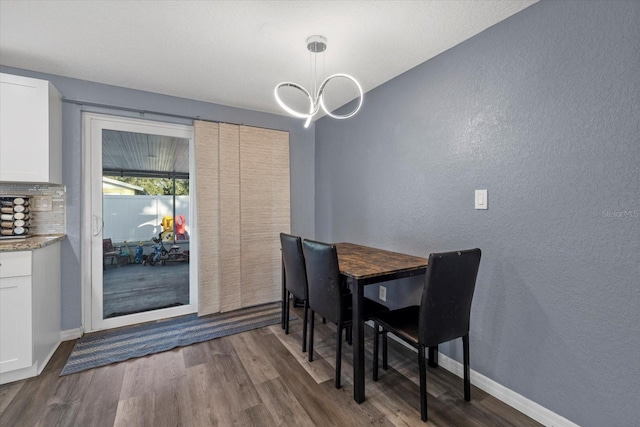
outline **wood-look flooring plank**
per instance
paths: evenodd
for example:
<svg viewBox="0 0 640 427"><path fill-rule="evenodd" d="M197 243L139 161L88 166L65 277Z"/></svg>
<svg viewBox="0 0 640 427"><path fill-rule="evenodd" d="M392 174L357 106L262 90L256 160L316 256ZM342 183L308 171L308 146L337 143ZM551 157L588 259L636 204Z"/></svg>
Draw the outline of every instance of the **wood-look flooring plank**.
<svg viewBox="0 0 640 427"><path fill-rule="evenodd" d="M43 425L76 425L75 419L82 406L82 401L88 389L94 371L85 371L78 373L65 376L56 382L57 386L53 394L46 403L43 419ZM45 375L56 375L54 372Z"/></svg>
<svg viewBox="0 0 640 427"><path fill-rule="evenodd" d="M119 401L114 422L114 426L119 427L156 427L161 425L155 417L155 401L153 393L145 393L147 394L136 395L126 399Z"/></svg>
<svg viewBox="0 0 640 427"><path fill-rule="evenodd" d="M201 364L206 363L209 359L211 352L211 348L208 341L195 344L183 348L184 366L188 368Z"/></svg>
<svg viewBox="0 0 640 427"><path fill-rule="evenodd" d="M32 426L43 425L44 409L50 397L54 395L58 384L58 378L55 373L51 373L27 380L14 398L0 416L0 426L22 426L20 425Z"/></svg>
<svg viewBox="0 0 640 427"><path fill-rule="evenodd" d="M298 424L286 423L278 423L263 403L246 409L236 421L235 419L235 425L244 427L245 426L293 426Z"/></svg>
<svg viewBox="0 0 640 427"><path fill-rule="evenodd" d="M153 380L153 386L152 390L154 394L155 404L155 416L162 424L174 426L180 425L183 418L181 400L179 394L183 389L182 385L186 382L186 369L184 365L184 358L182 354L182 349L178 348L173 350L153 355L149 362L153 362L152 376Z"/></svg>
<svg viewBox="0 0 640 427"><path fill-rule="evenodd" d="M151 370L149 363L149 358L152 356L140 357L142 358L131 359L120 363L125 366L125 372L119 400L124 401L137 396L141 396L149 392L153 385L153 379L150 374Z"/></svg>
<svg viewBox="0 0 640 427"><path fill-rule="evenodd" d="M261 399L265 407L270 413L274 420L276 425L313 426L313 422L299 402L297 398L289 389L286 385L283 379L278 377L274 379L262 382L256 386Z"/></svg>
<svg viewBox="0 0 640 427"><path fill-rule="evenodd" d="M25 383L27 381L23 380L10 383L0 388L0 415L5 411L7 407L13 400Z"/></svg>
<svg viewBox="0 0 640 427"><path fill-rule="evenodd" d="M420 419L420 415L412 405L404 399L400 398L396 393L391 390L384 390L384 392L373 392L368 394L367 400L361 405L371 405L376 408L379 412L383 414L390 423L395 426L408 427L418 425ZM374 386L374 391L378 388Z"/></svg>
<svg viewBox="0 0 640 427"><path fill-rule="evenodd" d="M93 373L88 387L83 397L76 419L75 425L91 427L105 427L112 426L114 423L123 383L125 372L125 365L121 363L109 365L89 371Z"/></svg>
<svg viewBox="0 0 640 427"><path fill-rule="evenodd" d="M256 340L253 336L253 330L243 334L238 334L228 337L234 348L239 358L254 385L277 378L280 375L265 357L256 342Z"/></svg>
<svg viewBox="0 0 640 427"><path fill-rule="evenodd" d="M235 354L214 356L213 362L207 365L210 369L212 374L218 381L218 386L225 390L225 396L224 396L231 413L236 413L247 409L260 403L260 399L254 386L239 357Z"/></svg>
<svg viewBox="0 0 640 427"><path fill-rule="evenodd" d="M321 363L316 363L308 362L308 353L301 353L301 338L290 329L290 334L286 335L279 325L274 325L269 327L273 334L278 338L280 342L295 358L296 362L300 364L310 376L312 376L317 383L319 383L330 380L334 377L334 369L324 362L321 357L316 358L323 361Z"/></svg>
<svg viewBox="0 0 640 427"><path fill-rule="evenodd" d="M187 369L186 385L188 392L188 411L186 411L187 419L190 420L190 424L196 426L208 426L229 425L232 419L231 414L225 400L225 390L217 383L216 378L212 376L212 371L207 364L200 364Z"/></svg>

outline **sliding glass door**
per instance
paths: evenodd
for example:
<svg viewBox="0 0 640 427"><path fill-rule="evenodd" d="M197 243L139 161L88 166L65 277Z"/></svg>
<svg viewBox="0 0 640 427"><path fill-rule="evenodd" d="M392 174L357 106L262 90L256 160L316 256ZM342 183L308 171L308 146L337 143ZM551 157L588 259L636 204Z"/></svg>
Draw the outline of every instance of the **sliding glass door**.
<svg viewBox="0 0 640 427"><path fill-rule="evenodd" d="M190 175L193 146L192 126L186 126L92 114L85 114L83 118L85 135L85 164L90 165L85 195L90 204L85 216L88 220L86 240L91 249L90 261L85 264L90 271L90 286L85 287L85 329L98 330L196 312L197 305L197 290L195 248L194 216L192 212L193 187Z"/></svg>

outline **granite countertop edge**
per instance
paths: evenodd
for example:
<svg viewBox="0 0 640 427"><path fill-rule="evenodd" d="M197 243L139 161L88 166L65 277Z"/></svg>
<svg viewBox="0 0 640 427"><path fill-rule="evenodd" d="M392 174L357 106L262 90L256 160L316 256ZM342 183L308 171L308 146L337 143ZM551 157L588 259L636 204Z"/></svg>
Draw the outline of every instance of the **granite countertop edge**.
<svg viewBox="0 0 640 427"><path fill-rule="evenodd" d="M39 249L61 241L66 238L66 234L51 234L49 235L35 235L22 239L18 239L0 240L0 252L21 251Z"/></svg>

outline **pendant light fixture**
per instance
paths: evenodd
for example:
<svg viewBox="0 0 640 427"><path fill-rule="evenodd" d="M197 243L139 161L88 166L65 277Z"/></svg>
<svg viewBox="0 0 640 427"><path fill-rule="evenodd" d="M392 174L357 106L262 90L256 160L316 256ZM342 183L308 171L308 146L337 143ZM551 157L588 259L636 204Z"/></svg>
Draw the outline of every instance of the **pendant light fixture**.
<svg viewBox="0 0 640 427"><path fill-rule="evenodd" d="M313 95L303 87L296 83L292 82L282 82L277 85L274 90L274 95L276 100L281 107L292 116L305 119L304 127L307 128L315 114L321 109L329 116L336 119L346 119L351 117L357 113L361 107L363 102L363 92L361 86L352 76L342 73L334 74L326 78L317 89L315 89L317 69L317 54L325 51L327 47L327 41L325 37L318 35L307 37L307 48L313 57L313 84L314 86ZM329 81L341 78L351 81L357 88L359 95L358 103L355 109L351 112L347 114L341 115L334 114L328 110L324 100L324 91ZM279 89L283 87L291 87L300 90L307 97L309 104L309 108L308 112L303 112L297 111L285 104L279 95Z"/></svg>

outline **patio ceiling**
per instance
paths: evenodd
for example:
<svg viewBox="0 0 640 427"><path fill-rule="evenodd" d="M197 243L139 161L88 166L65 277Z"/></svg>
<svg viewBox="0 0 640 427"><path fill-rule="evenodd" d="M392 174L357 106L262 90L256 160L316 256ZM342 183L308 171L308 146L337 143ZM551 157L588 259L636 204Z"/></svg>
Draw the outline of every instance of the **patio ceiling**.
<svg viewBox="0 0 640 427"><path fill-rule="evenodd" d="M103 175L112 176L174 177L181 179L188 178L189 170L189 139L112 130L103 130L103 139L102 155L103 165Z"/></svg>

